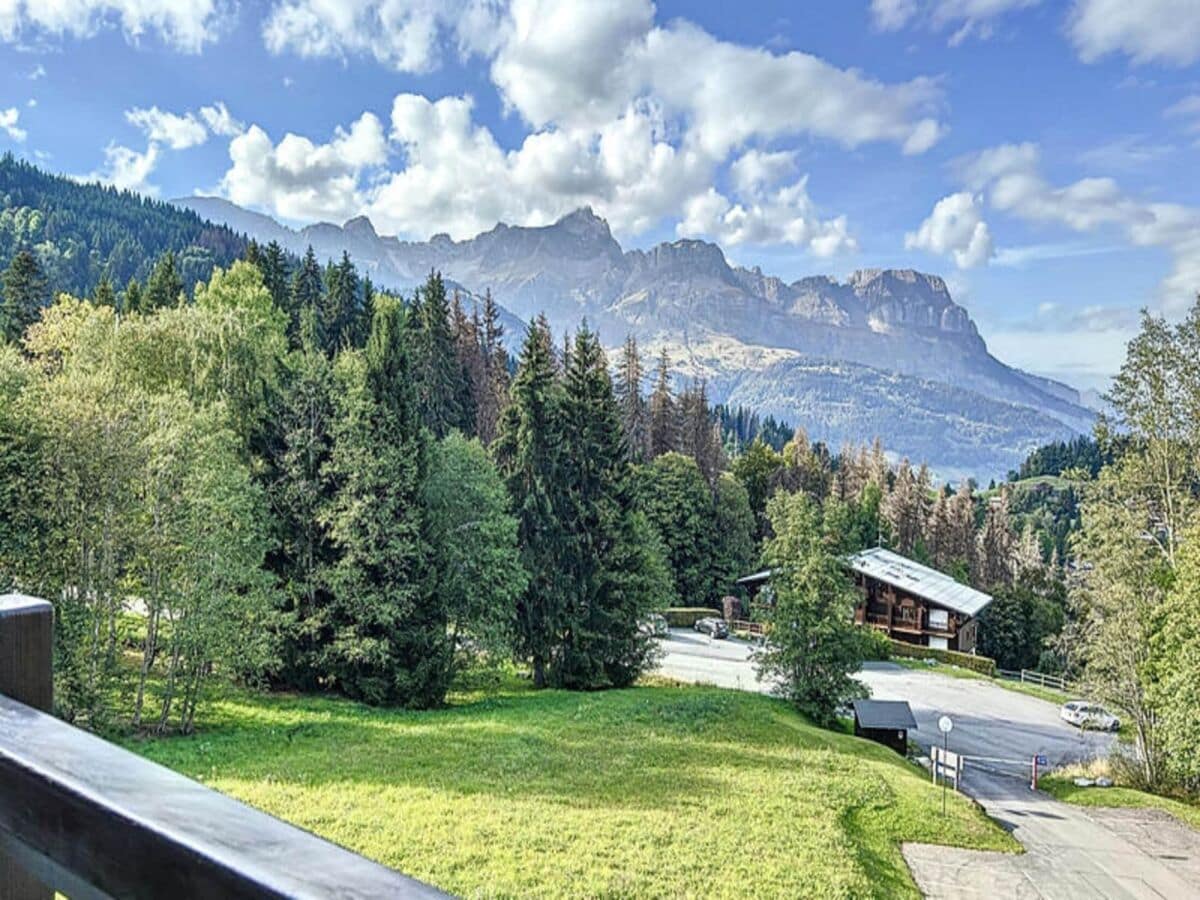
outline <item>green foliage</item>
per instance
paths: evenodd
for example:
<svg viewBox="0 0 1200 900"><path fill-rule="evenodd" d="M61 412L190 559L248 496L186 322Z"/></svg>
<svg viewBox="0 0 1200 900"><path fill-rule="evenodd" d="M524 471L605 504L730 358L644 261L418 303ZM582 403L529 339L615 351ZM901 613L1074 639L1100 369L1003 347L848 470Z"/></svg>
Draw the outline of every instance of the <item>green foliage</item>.
<svg viewBox="0 0 1200 900"><path fill-rule="evenodd" d="M943 818L940 791L919 771L880 745L814 727L779 701L758 695L710 688L664 686L585 694L550 691L532 693L507 685L446 709L421 713L367 708L338 699L233 693L210 713L202 741L165 740L130 742L130 749L271 813L459 896L540 897L683 897L748 892L766 896L919 898L900 849L902 842L920 841L1015 852L1017 845L970 801L952 792Z"/></svg>
<svg viewBox="0 0 1200 900"><path fill-rule="evenodd" d="M454 432L431 446L429 471L423 490L438 603L445 606L457 665L483 654L495 661L511 655L511 628L517 604L529 578L521 565L516 519L509 512L510 501L503 481L480 442Z"/></svg>
<svg viewBox="0 0 1200 900"><path fill-rule="evenodd" d="M985 656L992 657L1000 668L1014 670L1037 668L1048 641L1059 634L1065 621L1066 591L1062 582L1048 575L1044 569L1025 573L1014 584L998 587L993 595L993 601L979 616L979 649Z"/></svg>
<svg viewBox="0 0 1200 900"><path fill-rule="evenodd" d="M15 254L7 268L0 277L0 337L7 341L17 341L24 333L27 327L35 321L47 298L47 281L34 255L25 249Z"/></svg>
<svg viewBox="0 0 1200 900"><path fill-rule="evenodd" d="M669 452L657 457L649 464L639 467L637 477L640 506L662 540L674 578L674 593L678 600L693 605L709 604L713 609L727 586L720 582L714 554L717 536L714 531L713 497L694 459L679 453Z"/></svg>
<svg viewBox="0 0 1200 900"><path fill-rule="evenodd" d="M146 312L175 305L180 302L184 288L183 283L177 271L175 255L169 250L160 257L146 284L146 288L141 297L140 307L135 311Z"/></svg>
<svg viewBox="0 0 1200 900"><path fill-rule="evenodd" d="M745 487L751 509L755 516L758 536L766 532L766 505L775 484L777 474L783 465L783 457L761 438L756 438L743 453L735 458L732 465L732 473Z"/></svg>
<svg viewBox="0 0 1200 900"><path fill-rule="evenodd" d="M947 664L954 665L991 677L996 675L996 661L989 657L933 648L889 639L891 658L926 659L934 659Z"/></svg>
<svg viewBox="0 0 1200 900"><path fill-rule="evenodd" d="M333 638L318 655L328 682L350 696L371 702L420 707L439 705L444 699L452 664L445 607L433 590L426 545L427 529L421 494L426 474L426 440L420 426L405 333L405 311L396 299L379 297L365 351L343 351L336 360L334 444L329 467L336 489L328 520L338 558L330 576L334 595L328 611Z"/></svg>
<svg viewBox="0 0 1200 900"><path fill-rule="evenodd" d="M765 621L772 639L755 657L760 677L778 679L781 691L799 710L819 724L834 724L838 709L852 698L863 695L863 686L852 677L862 663L864 650L862 635L851 619L858 595L823 531L819 508L805 494L778 494L767 505L773 536L765 545L764 560L770 570L774 602L765 609Z"/></svg>
<svg viewBox="0 0 1200 900"><path fill-rule="evenodd" d="M873 628L864 627L862 631L862 650L864 660L879 661L886 661L892 658L894 642L883 632Z"/></svg>
<svg viewBox="0 0 1200 900"><path fill-rule="evenodd" d="M474 422L469 422L463 399L469 393L464 370L456 351L450 320L450 307L441 273L431 273L415 299L411 313L413 368L417 396L422 419L436 437L443 437L454 429L470 432Z"/></svg>
<svg viewBox="0 0 1200 900"><path fill-rule="evenodd" d="M215 266L228 266L245 252L246 240L226 227L209 224L192 212L129 192L94 184L83 185L70 178L52 176L6 153L0 159L0 267L6 267L21 249L33 251L53 291L89 297L104 274L115 285L127 284L130 280L147 281L159 256L168 251L175 253L179 276L185 289L209 278Z"/></svg>

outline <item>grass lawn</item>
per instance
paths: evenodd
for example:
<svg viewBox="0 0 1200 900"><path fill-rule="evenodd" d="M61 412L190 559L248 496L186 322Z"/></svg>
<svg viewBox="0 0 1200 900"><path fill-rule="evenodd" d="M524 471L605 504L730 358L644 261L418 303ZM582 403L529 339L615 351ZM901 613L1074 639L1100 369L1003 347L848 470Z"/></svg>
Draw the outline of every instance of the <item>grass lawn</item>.
<svg viewBox="0 0 1200 900"><path fill-rule="evenodd" d="M210 706L197 737L125 742L131 749L233 796L454 893L470 897L585 896L750 896L888 897L919 896L899 851L902 840L1015 851L1017 844L967 800L954 796L946 819L940 815L941 797L923 773L885 748L811 726L780 700L717 688L656 685L604 693L534 692L512 683L460 698L450 708L431 712L377 711L344 700L232 692Z"/></svg>
<svg viewBox="0 0 1200 900"><path fill-rule="evenodd" d="M1067 770L1039 779L1039 787L1062 801L1082 806L1097 807L1120 807L1160 809L1171 814L1194 829L1200 830L1200 805L1182 800L1157 795L1130 788L1116 786L1108 788L1080 787L1074 784L1073 779L1079 775L1094 776L1105 772L1080 769Z"/></svg>

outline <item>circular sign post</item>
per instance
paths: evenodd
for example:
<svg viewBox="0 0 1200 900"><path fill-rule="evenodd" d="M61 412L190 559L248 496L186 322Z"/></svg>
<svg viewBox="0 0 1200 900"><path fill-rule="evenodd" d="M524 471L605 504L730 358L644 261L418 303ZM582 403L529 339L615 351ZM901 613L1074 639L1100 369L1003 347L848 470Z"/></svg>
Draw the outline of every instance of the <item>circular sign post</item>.
<svg viewBox="0 0 1200 900"><path fill-rule="evenodd" d="M953 729L953 721L948 715L942 715L938 721L938 726L939 730L943 735L943 754L941 759L941 763L943 768L942 774L943 796L943 814L945 817L946 811L947 772L945 768L948 764L948 735Z"/></svg>

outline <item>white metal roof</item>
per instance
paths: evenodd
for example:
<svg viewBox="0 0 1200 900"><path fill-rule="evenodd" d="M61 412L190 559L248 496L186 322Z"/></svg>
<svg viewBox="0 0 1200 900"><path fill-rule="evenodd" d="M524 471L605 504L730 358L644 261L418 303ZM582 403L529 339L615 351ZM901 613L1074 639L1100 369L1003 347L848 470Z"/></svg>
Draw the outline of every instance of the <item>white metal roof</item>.
<svg viewBox="0 0 1200 900"><path fill-rule="evenodd" d="M848 558L847 565L855 571L911 593L939 606L974 617L992 601L991 596L961 583L947 575L885 549L877 547L862 551Z"/></svg>

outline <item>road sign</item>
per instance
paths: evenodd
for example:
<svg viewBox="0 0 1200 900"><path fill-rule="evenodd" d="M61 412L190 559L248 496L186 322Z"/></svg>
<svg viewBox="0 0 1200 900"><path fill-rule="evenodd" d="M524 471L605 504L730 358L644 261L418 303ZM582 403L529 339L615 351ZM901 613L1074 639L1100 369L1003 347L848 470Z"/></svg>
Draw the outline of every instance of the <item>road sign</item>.
<svg viewBox="0 0 1200 900"><path fill-rule="evenodd" d="M938 719L938 728L943 734L947 734L951 732L953 728L953 722L949 716L943 715Z"/></svg>
<svg viewBox="0 0 1200 900"><path fill-rule="evenodd" d="M1041 767L1048 765L1047 757L1043 755L1036 755L1036 761L1037 765Z"/></svg>

